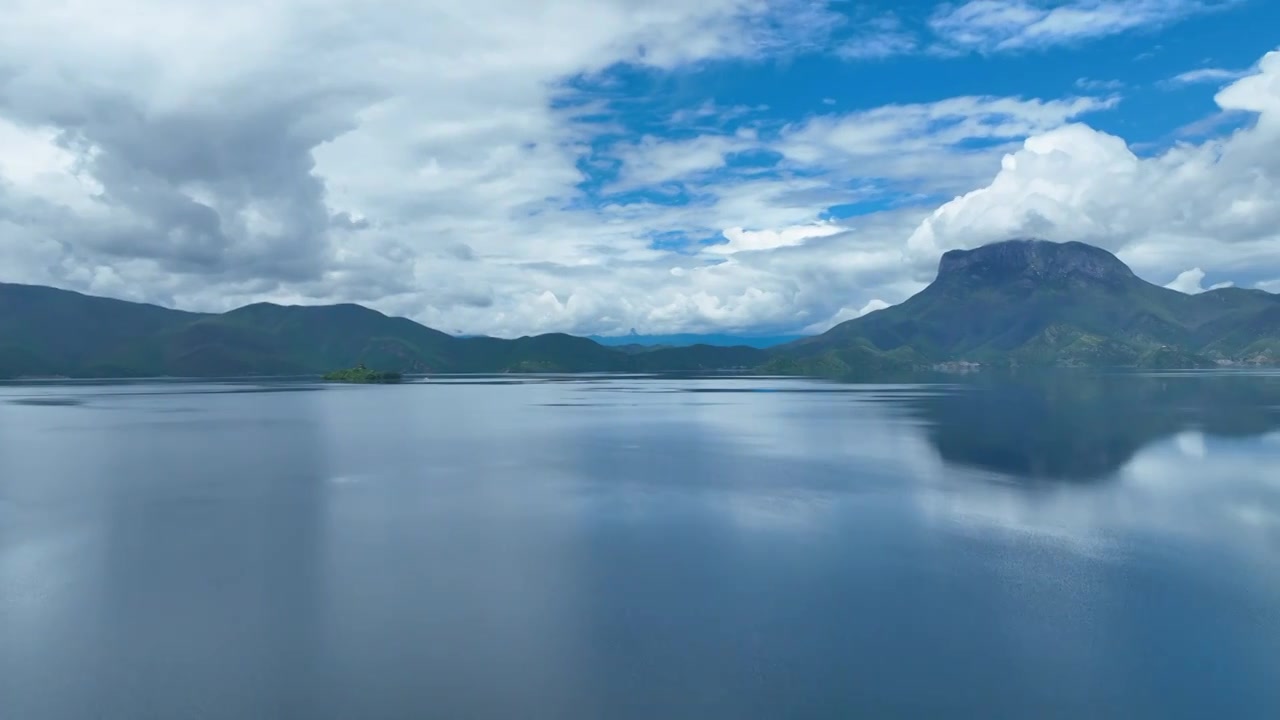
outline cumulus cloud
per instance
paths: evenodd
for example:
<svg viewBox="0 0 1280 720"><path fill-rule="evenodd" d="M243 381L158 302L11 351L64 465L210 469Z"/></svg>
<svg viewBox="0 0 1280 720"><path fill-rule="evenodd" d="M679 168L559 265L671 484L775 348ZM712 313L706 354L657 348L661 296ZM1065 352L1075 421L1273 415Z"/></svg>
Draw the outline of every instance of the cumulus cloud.
<svg viewBox="0 0 1280 720"><path fill-rule="evenodd" d="M1196 263L1249 285L1267 278L1252 277L1261 267L1273 267L1280 240L1280 205L1273 200L1280 191L1280 79L1280 53L1268 53L1254 73L1224 88L1215 98L1221 110L1253 113L1256 121L1224 138L1214 138L1199 144L1180 144L1152 157L1138 157L1122 139L1075 122L1028 138L1020 149L1003 157L999 173L988 185L962 195L938 208L909 236L907 252L923 273L945 249L973 246L1016 235L1039 235L1060 240L1081 240L1117 251L1142 274L1170 276Z"/></svg>
<svg viewBox="0 0 1280 720"><path fill-rule="evenodd" d="M1230 280L1212 285L1208 288L1203 287L1202 283L1206 273L1198 267L1190 269L1178 274L1176 278L1164 287L1188 294L1198 294L1208 290L1224 288L1234 286Z"/></svg>
<svg viewBox="0 0 1280 720"><path fill-rule="evenodd" d="M537 6L508 0L478 0L461 14L418 3L394 3L372 11L354 2L204 3L132 0L109 7L89 2L46 3L23 0L7 7L0 35L0 144L4 144L2 235L7 258L23 260L8 277L102 292L119 289L118 276L132 279L130 296L214 308L264 296L370 300L397 296L400 309L420 317L431 307L446 309L455 293L448 283L483 284L475 268L454 268L467 258L431 249L467 243L476 254L582 263L588 253L580 241L598 220L570 216L551 221L528 218L562 207L584 177L576 165L585 136L552 103L558 82L575 75L596 73L620 61L665 69L696 61L796 52L819 43L836 23L819 3L722 0L703 3L562 0ZM613 242L606 231L592 242L626 250L640 238Z"/></svg>

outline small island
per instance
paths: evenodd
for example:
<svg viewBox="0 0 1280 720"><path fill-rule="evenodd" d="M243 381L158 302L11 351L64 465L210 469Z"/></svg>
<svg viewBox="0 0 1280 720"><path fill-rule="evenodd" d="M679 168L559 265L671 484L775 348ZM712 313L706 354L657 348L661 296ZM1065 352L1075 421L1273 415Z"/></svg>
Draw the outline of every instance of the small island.
<svg viewBox="0 0 1280 720"><path fill-rule="evenodd" d="M353 383L399 383L402 377L400 373L376 371L369 369L361 362L357 367L330 372L324 375L322 379L328 382Z"/></svg>

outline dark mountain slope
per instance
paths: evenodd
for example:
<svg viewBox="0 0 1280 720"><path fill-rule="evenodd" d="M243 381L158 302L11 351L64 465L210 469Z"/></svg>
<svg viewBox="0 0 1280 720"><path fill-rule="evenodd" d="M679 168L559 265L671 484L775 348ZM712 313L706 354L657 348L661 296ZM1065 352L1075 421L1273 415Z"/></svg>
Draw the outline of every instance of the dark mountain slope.
<svg viewBox="0 0 1280 720"><path fill-rule="evenodd" d="M446 355L457 339L401 318L393 318L357 305L286 307L261 302L219 315L192 315L116 346L88 346L78 362L71 363L61 374L84 376L211 376L313 374L364 362L372 366L393 367L402 371L423 371L447 365ZM115 320L107 313L102 323L109 327ZM62 327L63 334L72 335L69 325Z"/></svg>
<svg viewBox="0 0 1280 720"><path fill-rule="evenodd" d="M1056 243L1040 240L1012 240L971 250L950 251L942 256L936 281L905 302L841 324L826 333L779 349L791 368L801 371L842 363L841 358L855 352L863 362L932 363L964 361L994 364L1129 366L1138 365L1208 366L1218 361L1276 361L1276 341L1280 336L1280 297L1260 291L1229 289L1190 296L1143 281L1110 252L1079 243Z"/></svg>
<svg viewBox="0 0 1280 720"><path fill-rule="evenodd" d="M1280 358L1280 296L1259 290L1227 288L1208 292L1198 296L1200 309L1221 309L1200 323L1195 330L1193 342L1211 356L1238 357L1246 361L1273 362Z"/></svg>
<svg viewBox="0 0 1280 720"><path fill-rule="evenodd" d="M719 347L749 347L763 349L802 339L803 335L777 335L759 336L716 333L702 334L681 333L665 335L644 335L636 334L616 336L604 336L592 335L587 338L607 347L647 348L668 347L686 347L696 345L705 345Z"/></svg>
<svg viewBox="0 0 1280 720"><path fill-rule="evenodd" d="M134 345L157 334L198 320L206 316L149 305L91 296L47 287L0 283L0 376L82 374L113 353L126 352Z"/></svg>
<svg viewBox="0 0 1280 720"><path fill-rule="evenodd" d="M632 354L631 359L634 369L643 372L688 372L692 373L719 370L747 370L756 368L767 362L771 356L767 350L748 346L721 346L699 344L690 346L657 348Z"/></svg>
<svg viewBox="0 0 1280 720"><path fill-rule="evenodd" d="M451 371L488 373L499 372L602 372L631 370L632 366L626 353L601 346L585 338L557 333L523 337L511 340L485 337L458 339L459 346L452 357Z"/></svg>

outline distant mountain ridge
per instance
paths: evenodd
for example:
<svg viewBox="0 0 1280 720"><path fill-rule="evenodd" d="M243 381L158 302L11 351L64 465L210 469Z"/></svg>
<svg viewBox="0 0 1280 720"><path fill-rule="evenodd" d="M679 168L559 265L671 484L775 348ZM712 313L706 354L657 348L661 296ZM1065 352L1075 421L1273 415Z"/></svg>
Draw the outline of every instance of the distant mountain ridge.
<svg viewBox="0 0 1280 720"><path fill-rule="evenodd" d="M458 337L357 305L292 306L258 303L220 314L193 313L36 286L0 284L0 377L47 376L91 377L309 375L360 365L401 373L592 372L702 372L720 370L865 377L930 369L952 369L976 366L1063 366L1191 368L1239 364L1280 364L1280 295L1229 287L1191 296L1145 282L1110 252L1086 244L1018 239L943 254L935 281L904 302L837 325L826 333L767 348L702 344L682 346L603 345L588 338L551 334L520 338Z"/></svg>
<svg viewBox="0 0 1280 720"><path fill-rule="evenodd" d="M217 377L263 375L316 375L361 364L381 370L409 373L596 372L688 372L754 368L768 359L762 350L748 347L691 346L675 352L661 347L634 353L608 348L583 338L558 333L512 339L453 336L403 318L391 317L360 305L296 306L256 303L221 314L192 313L44 287L0 283L0 378L39 376L92 377Z"/></svg>
<svg viewBox="0 0 1280 720"><path fill-rule="evenodd" d="M705 345L725 347L744 346L764 349L799 340L807 336L798 334L784 335L739 335L720 333L705 334L683 333L659 335L650 335L633 333L628 335L605 336L591 335L586 337L600 344L611 347L647 348L656 347L684 347L694 345Z"/></svg>

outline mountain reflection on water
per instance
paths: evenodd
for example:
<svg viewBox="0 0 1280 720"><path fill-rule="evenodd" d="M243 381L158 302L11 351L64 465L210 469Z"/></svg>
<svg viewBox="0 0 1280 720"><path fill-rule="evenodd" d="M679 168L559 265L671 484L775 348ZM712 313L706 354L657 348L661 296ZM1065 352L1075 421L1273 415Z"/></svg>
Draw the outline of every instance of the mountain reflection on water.
<svg viewBox="0 0 1280 720"><path fill-rule="evenodd" d="M1226 438L1264 435L1280 428L1280 373L1222 373L1108 374L1084 371L986 376L958 385L954 391L913 398L904 402L927 424L925 434L947 463L985 469L1027 480L1095 480L1110 477L1146 446L1184 433Z"/></svg>

